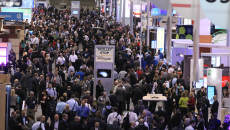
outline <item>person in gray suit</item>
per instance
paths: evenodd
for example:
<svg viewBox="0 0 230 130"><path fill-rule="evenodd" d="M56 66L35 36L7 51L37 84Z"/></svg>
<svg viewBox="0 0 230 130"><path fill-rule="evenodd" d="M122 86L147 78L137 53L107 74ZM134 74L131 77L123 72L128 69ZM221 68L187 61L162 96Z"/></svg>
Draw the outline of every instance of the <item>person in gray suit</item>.
<svg viewBox="0 0 230 130"><path fill-rule="evenodd" d="M119 114L122 115L122 113L124 106L123 108L124 104L124 103L126 99L126 91L123 87L122 89L123 85L121 82L118 86L118 88L116 90L115 94L117 97L119 102L118 111Z"/></svg>
<svg viewBox="0 0 230 130"><path fill-rule="evenodd" d="M87 92L85 91L91 91L91 84L87 79L87 77L84 77L83 82L83 86L82 87L83 91Z"/></svg>
<svg viewBox="0 0 230 130"><path fill-rule="evenodd" d="M106 93L107 92L103 92L103 95L99 97L97 102L98 106L97 104L98 108L99 109L97 110L102 112L103 109L106 105L107 100L110 104L110 100Z"/></svg>

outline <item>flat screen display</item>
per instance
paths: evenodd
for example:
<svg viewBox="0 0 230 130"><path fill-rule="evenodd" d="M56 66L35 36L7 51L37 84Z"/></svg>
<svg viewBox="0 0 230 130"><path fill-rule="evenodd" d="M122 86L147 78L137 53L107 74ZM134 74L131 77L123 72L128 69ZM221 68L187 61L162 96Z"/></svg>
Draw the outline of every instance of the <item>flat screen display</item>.
<svg viewBox="0 0 230 130"><path fill-rule="evenodd" d="M107 69L98 69L97 72L97 77L100 78L111 78L111 70Z"/></svg>
<svg viewBox="0 0 230 130"><path fill-rule="evenodd" d="M213 97L215 94L215 86L207 86L207 97L211 105L212 103L213 105L214 99L213 101Z"/></svg>
<svg viewBox="0 0 230 130"><path fill-rule="evenodd" d="M192 84L192 88L195 89L200 89L203 85L204 87L204 79L200 79L199 82L193 81Z"/></svg>
<svg viewBox="0 0 230 130"><path fill-rule="evenodd" d="M200 79L199 82L199 86L196 87L198 88L202 88L200 87L204 86L204 79Z"/></svg>
<svg viewBox="0 0 230 130"><path fill-rule="evenodd" d="M73 11L73 14L78 14L78 11Z"/></svg>

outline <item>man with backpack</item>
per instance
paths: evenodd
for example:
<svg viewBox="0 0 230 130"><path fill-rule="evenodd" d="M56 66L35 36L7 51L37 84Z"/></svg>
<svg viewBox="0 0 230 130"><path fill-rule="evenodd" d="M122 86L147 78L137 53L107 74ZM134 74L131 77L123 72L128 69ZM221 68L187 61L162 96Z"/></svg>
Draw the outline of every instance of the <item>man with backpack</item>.
<svg viewBox="0 0 230 130"><path fill-rule="evenodd" d="M52 83L49 83L48 88L46 90L48 93L49 98L50 97L54 96L55 100L57 97L57 93L55 88L52 88Z"/></svg>
<svg viewBox="0 0 230 130"><path fill-rule="evenodd" d="M40 116L38 117L37 118L37 122L33 124L32 129L33 130L45 130L45 127L43 123L41 123L45 121L45 119Z"/></svg>
<svg viewBox="0 0 230 130"><path fill-rule="evenodd" d="M120 113L119 115L117 111L119 110L116 108L117 107L113 108L113 112L109 114L108 118L107 119L107 124L113 124L113 120L116 119L118 120L118 124L120 127L121 119Z"/></svg>
<svg viewBox="0 0 230 130"><path fill-rule="evenodd" d="M134 108L131 108L129 113L128 111L124 116L123 119L122 128L126 129L124 130L129 130L131 123L131 122L135 121L134 122L138 120L137 114L133 112L134 110Z"/></svg>
<svg viewBox="0 0 230 130"><path fill-rule="evenodd" d="M197 102L197 109L201 111L202 111L206 126L205 126L207 129L208 125L208 109L210 106L209 100L206 98L206 94L207 93L203 92L201 93L202 97L199 98Z"/></svg>
<svg viewBox="0 0 230 130"><path fill-rule="evenodd" d="M103 107L102 114L103 117L104 115L106 119L105 120L106 124L107 122L107 118L109 115L109 114L113 112L112 109L113 111L111 104L110 106L110 102L108 101L106 101L106 105L104 109Z"/></svg>
<svg viewBox="0 0 230 130"><path fill-rule="evenodd" d="M54 97L51 97L49 102L48 103L47 107L48 105L48 115L47 116L49 116L52 123L53 119L54 121L54 116L56 113L56 102ZM49 117L47 117L47 118L48 118Z"/></svg>

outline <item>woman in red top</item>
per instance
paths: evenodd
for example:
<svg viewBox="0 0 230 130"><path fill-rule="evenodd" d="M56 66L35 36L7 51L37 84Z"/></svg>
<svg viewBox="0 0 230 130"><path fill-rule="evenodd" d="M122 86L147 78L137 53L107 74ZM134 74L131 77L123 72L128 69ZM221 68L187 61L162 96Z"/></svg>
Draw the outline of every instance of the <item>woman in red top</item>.
<svg viewBox="0 0 230 130"><path fill-rule="evenodd" d="M189 109L189 112L194 111L195 111L195 103L194 94L191 92L190 91L189 98L187 105Z"/></svg>
<svg viewBox="0 0 230 130"><path fill-rule="evenodd" d="M138 75L138 79L142 78L140 77L143 73L140 69L140 67L137 67L137 71L136 72Z"/></svg>

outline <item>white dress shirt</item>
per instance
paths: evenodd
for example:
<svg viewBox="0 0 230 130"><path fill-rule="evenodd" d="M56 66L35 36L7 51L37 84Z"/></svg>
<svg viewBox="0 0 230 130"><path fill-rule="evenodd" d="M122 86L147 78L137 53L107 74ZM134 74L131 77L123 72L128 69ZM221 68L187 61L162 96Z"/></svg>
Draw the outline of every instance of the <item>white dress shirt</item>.
<svg viewBox="0 0 230 130"><path fill-rule="evenodd" d="M112 112L114 113L110 113L107 119L107 124L113 124L113 120L116 119L118 119L121 125L121 118L120 114L116 113L118 112ZM117 114L118 114L118 115L117 116Z"/></svg>
<svg viewBox="0 0 230 130"><path fill-rule="evenodd" d="M124 115L123 119L124 118L125 118L127 114L128 113L129 113L129 122L132 123L130 122L134 121L136 122L138 119L137 114L133 112L128 112Z"/></svg>
<svg viewBox="0 0 230 130"><path fill-rule="evenodd" d="M35 123L34 123L32 127L32 130L37 130L40 126L40 122L41 124L41 126L42 130L45 130L44 124L39 121Z"/></svg>
<svg viewBox="0 0 230 130"><path fill-rule="evenodd" d="M62 58L60 57L59 56L56 62L57 65L59 61L60 63L61 61L61 65L63 65L65 61L65 58L63 56Z"/></svg>
<svg viewBox="0 0 230 130"><path fill-rule="evenodd" d="M78 59L77 55L73 54L75 55L70 55L69 60L69 61L74 62Z"/></svg>
<svg viewBox="0 0 230 130"><path fill-rule="evenodd" d="M169 68L168 71L168 73L173 73L174 69L173 68Z"/></svg>
<svg viewBox="0 0 230 130"><path fill-rule="evenodd" d="M39 40L36 36L34 39L33 37L31 44L39 44Z"/></svg>

